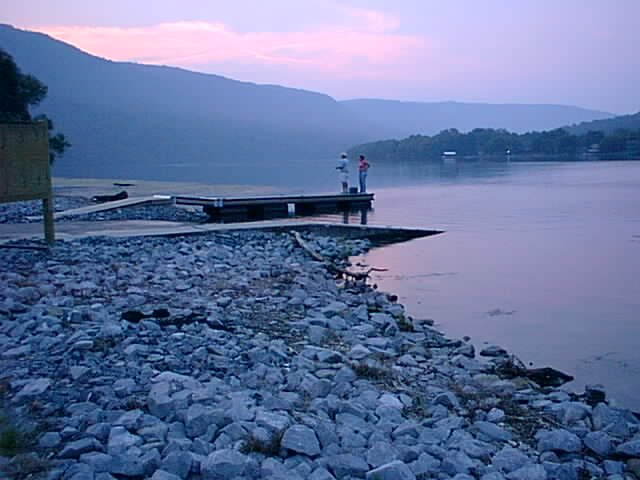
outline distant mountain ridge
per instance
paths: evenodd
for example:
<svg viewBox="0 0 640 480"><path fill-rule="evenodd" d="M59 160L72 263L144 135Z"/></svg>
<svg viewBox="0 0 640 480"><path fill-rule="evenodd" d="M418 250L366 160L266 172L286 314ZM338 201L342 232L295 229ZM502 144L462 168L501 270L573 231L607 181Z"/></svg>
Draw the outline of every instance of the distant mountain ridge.
<svg viewBox="0 0 640 480"><path fill-rule="evenodd" d="M385 123L392 138L403 138L411 134L434 135L447 128L455 128L463 132L467 132L477 128L505 129L516 133L554 129L579 122L608 118L615 116L610 113L563 105L492 104L449 102L404 102L392 100L359 99L342 101L353 113L374 123Z"/></svg>
<svg viewBox="0 0 640 480"><path fill-rule="evenodd" d="M628 115L623 115L608 119L589 121L591 122L583 122L576 125L567 126L567 130L574 134L583 134L592 131L600 131L608 133L621 129L630 129L628 130L640 129L640 112Z"/></svg>
<svg viewBox="0 0 640 480"><path fill-rule="evenodd" d="M233 181L246 182L252 174L251 166L258 162L278 167L289 160L308 161L331 157L353 145L385 138L398 138L455 127L462 130L491 126L515 130L539 128L543 129L605 117L611 115L573 107L526 105L496 105L444 103L435 104L366 100L337 101L325 94L273 85L261 85L177 68L111 61L97 57L43 34L16 29L8 25L0 25L0 46L12 55L23 72L33 74L49 87L49 93L39 110L47 113L74 145L54 166L55 175L188 180L183 169L167 170L167 166L193 165L196 173L199 165L232 165L236 171ZM218 181L215 177L197 180Z"/></svg>
<svg viewBox="0 0 640 480"><path fill-rule="evenodd" d="M154 170L165 164L186 163L248 162L262 159L274 162L289 158L331 156L358 141L370 139L370 130L343 106L327 95L272 85L260 85L232 80L221 76L198 73L177 68L114 62L96 57L42 34L18 30L4 24L0 29L0 46L11 54L24 72L33 74L48 86L49 93L39 110L46 111L74 145L54 168L57 175L154 178Z"/></svg>

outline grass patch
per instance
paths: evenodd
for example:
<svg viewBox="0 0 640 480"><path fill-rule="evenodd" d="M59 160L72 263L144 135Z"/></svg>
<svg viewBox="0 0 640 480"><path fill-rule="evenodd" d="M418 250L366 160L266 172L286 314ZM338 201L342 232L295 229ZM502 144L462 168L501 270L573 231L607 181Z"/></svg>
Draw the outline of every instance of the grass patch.
<svg viewBox="0 0 640 480"><path fill-rule="evenodd" d="M407 407L403 407L403 413L408 416L417 417L423 419L432 416L428 413L429 403L424 395L420 394L416 394L412 399L412 405Z"/></svg>
<svg viewBox="0 0 640 480"><path fill-rule="evenodd" d="M2 425L0 428L0 455L7 456L14 456L23 451L29 446L30 446L33 440L31 436L9 425Z"/></svg>
<svg viewBox="0 0 640 480"><path fill-rule="evenodd" d="M414 332L415 328L412 322L405 317L404 315L400 315L397 319L397 324L400 331L407 332Z"/></svg>
<svg viewBox="0 0 640 480"><path fill-rule="evenodd" d="M364 363L358 363L350 365L352 369L359 378L362 378L377 381L384 381L388 380L392 378L392 374L390 370L386 368L382 367L375 366Z"/></svg>
<svg viewBox="0 0 640 480"><path fill-rule="evenodd" d="M12 480L30 480L36 478L42 478L39 475L47 471L50 465L48 461L40 457L34 453L25 453L23 454L19 454L13 457L7 466L6 471Z"/></svg>
<svg viewBox="0 0 640 480"><path fill-rule="evenodd" d="M254 453L260 453L269 456L278 456L281 450L281 443L284 431L281 431L273 434L269 440L259 439L253 436L244 442L240 449L241 453L245 454Z"/></svg>

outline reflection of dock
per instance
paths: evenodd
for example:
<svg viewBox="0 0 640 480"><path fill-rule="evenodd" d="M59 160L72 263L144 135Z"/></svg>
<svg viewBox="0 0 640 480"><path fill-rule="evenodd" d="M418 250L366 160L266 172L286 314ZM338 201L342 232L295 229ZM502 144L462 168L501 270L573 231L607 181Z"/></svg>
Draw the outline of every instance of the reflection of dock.
<svg viewBox="0 0 640 480"><path fill-rule="evenodd" d="M286 195L247 197L215 197L193 196L178 196L174 197L176 205L202 206L204 211L213 221L227 219L240 219L259 220L267 218L278 218L294 215L304 216L328 213L344 212L361 209L370 209L375 194L369 193L342 193L344 194L314 195Z"/></svg>

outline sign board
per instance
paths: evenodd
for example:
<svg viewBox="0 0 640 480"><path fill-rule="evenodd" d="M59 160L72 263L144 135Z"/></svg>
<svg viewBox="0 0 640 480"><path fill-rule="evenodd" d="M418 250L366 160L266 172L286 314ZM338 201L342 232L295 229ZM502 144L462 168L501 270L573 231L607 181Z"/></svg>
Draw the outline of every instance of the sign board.
<svg viewBox="0 0 640 480"><path fill-rule="evenodd" d="M45 121L35 123L14 123L0 124L0 203L41 199L43 203L43 216L45 220L45 237L50 244L54 242L52 194L48 142L48 129Z"/></svg>

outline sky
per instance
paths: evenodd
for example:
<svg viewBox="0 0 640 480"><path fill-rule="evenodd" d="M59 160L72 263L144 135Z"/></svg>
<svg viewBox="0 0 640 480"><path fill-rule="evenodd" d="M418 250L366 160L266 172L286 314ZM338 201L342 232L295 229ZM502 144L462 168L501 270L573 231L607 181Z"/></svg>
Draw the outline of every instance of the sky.
<svg viewBox="0 0 640 480"><path fill-rule="evenodd" d="M459 101L464 102L569 104L619 114L640 112L640 0L106 0L0 0L0 22L48 34L97 56L115 60L175 66L251 82L276 84L326 93L339 100L354 98L380 98L410 101Z"/></svg>

